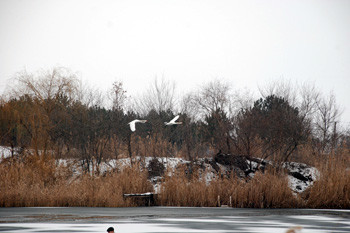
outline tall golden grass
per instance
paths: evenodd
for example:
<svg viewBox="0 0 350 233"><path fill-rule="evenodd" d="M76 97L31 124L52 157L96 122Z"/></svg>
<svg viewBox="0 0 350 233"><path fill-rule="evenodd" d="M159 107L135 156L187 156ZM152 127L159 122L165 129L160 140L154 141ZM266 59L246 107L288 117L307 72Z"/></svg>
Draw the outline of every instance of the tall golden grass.
<svg viewBox="0 0 350 233"><path fill-rule="evenodd" d="M291 208L300 207L299 201L293 194L291 190L288 186L288 181L286 175L278 175L271 172L267 172L264 174L260 173L256 173L254 177L250 180L243 180L234 176L227 178L217 178L213 180L208 184L202 179L201 180L196 176L188 178L184 175L176 174L166 178L161 190L158 200L160 205L181 206L218 206L225 205L233 207L248 208Z"/></svg>
<svg viewBox="0 0 350 233"><path fill-rule="evenodd" d="M300 203L291 190L288 185L287 175L279 172L273 171L268 171L264 174L259 172L255 174L254 178L248 182L240 182L237 188L233 191L234 197L234 206L237 207L262 208L295 208L300 207Z"/></svg>
<svg viewBox="0 0 350 233"><path fill-rule="evenodd" d="M121 172L108 173L103 176L92 176L88 174L83 174L74 178L72 173L67 167L57 166L53 159L47 159L32 156L22 161L12 159L4 161L0 164L0 207L7 207L30 206L76 206L103 207L112 207L137 206L132 200L123 198L123 193L142 192L149 192L153 190L152 186L147 179L147 172L143 172L135 167L127 167Z"/></svg>
<svg viewBox="0 0 350 233"><path fill-rule="evenodd" d="M204 180L201 180L194 176L188 177L183 170L180 172L175 172L170 176L166 176L162 184L160 193L157 200L159 205L168 206L216 206L216 201L215 197L217 194L213 189L212 191L212 186L206 184Z"/></svg>
<svg viewBox="0 0 350 233"><path fill-rule="evenodd" d="M191 175L185 165L162 178L160 191L157 196L155 204L165 206L204 206L211 207L224 205L242 208L350 208L350 162L349 151L342 150L327 156L321 156L311 161L319 170L320 176L309 189L300 195L292 192L288 185L287 174L280 170L268 169L264 173L258 172L251 178L242 179L234 175L228 176L219 174L208 183L204 178L207 174L197 167L192 169ZM132 198L123 198L124 193L136 193L153 192L153 187L147 177L147 169L140 169L140 164L98 175L83 174L74 175L70 166L58 165L54 159L48 157L32 156L27 156L20 158L12 158L3 160L0 164L0 207L29 206L68 206L111 207L119 207L136 206L141 204ZM169 174L169 170L164 174Z"/></svg>
<svg viewBox="0 0 350 233"><path fill-rule="evenodd" d="M344 149L331 154L327 157L315 163L320 173L318 180L302 195L307 201L307 206L311 208L350 208L350 154L349 150Z"/></svg>

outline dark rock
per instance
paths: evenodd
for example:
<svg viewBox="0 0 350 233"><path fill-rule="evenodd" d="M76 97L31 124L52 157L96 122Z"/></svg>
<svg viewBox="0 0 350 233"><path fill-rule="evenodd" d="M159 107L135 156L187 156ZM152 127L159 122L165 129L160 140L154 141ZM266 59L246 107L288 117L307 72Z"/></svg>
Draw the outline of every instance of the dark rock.
<svg viewBox="0 0 350 233"><path fill-rule="evenodd" d="M244 170L245 176L249 176L250 173L254 173L256 172L250 169L249 169L245 171Z"/></svg>
<svg viewBox="0 0 350 233"><path fill-rule="evenodd" d="M244 171L248 169L248 165L245 156L243 156L227 154L218 153L215 157L215 162L216 162L223 165L233 167L231 166L237 167Z"/></svg>
<svg viewBox="0 0 350 233"><path fill-rule="evenodd" d="M208 161L208 162L216 172L219 172L220 168L215 161L211 159L211 160Z"/></svg>
<svg viewBox="0 0 350 233"><path fill-rule="evenodd" d="M311 181L306 177L301 174L302 173L296 172L289 172L289 175L293 176L293 177L302 181Z"/></svg>

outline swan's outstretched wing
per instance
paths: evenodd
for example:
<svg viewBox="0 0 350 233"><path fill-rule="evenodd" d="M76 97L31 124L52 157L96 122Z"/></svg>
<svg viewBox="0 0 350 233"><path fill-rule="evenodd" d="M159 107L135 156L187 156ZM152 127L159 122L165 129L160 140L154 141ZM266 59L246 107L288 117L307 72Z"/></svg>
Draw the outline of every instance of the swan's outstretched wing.
<svg viewBox="0 0 350 233"><path fill-rule="evenodd" d="M175 116L170 122L175 123L175 122L179 117L179 115Z"/></svg>
<svg viewBox="0 0 350 233"><path fill-rule="evenodd" d="M135 132L134 131L136 130L135 125L135 121L133 121L129 123L131 131Z"/></svg>

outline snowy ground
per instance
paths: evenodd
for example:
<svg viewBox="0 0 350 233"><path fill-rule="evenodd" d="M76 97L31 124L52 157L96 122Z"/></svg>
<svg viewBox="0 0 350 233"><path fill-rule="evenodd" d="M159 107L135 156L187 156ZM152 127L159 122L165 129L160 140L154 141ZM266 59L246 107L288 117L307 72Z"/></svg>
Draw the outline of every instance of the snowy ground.
<svg viewBox="0 0 350 233"><path fill-rule="evenodd" d="M8 233L21 232L105 232L108 227L112 226L119 232L139 233L144 232L151 233L174 232L268 232L282 233L293 227L298 226L302 228L301 233L321 233L350 232L350 210L307 210L303 209L299 210L266 210L219 208L198 208L162 207L151 207L149 208L10 208L0 208L0 232Z"/></svg>

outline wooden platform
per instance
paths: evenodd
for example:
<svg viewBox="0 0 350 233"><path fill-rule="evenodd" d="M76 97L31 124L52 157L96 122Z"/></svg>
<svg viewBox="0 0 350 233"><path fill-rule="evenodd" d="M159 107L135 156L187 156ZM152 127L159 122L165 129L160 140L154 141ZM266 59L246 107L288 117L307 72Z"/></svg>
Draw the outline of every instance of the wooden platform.
<svg viewBox="0 0 350 233"><path fill-rule="evenodd" d="M145 206L150 206L154 205L154 198L156 194L149 192L147 193L139 193L123 194L123 197L126 198L133 198L135 202L142 205L143 202Z"/></svg>

